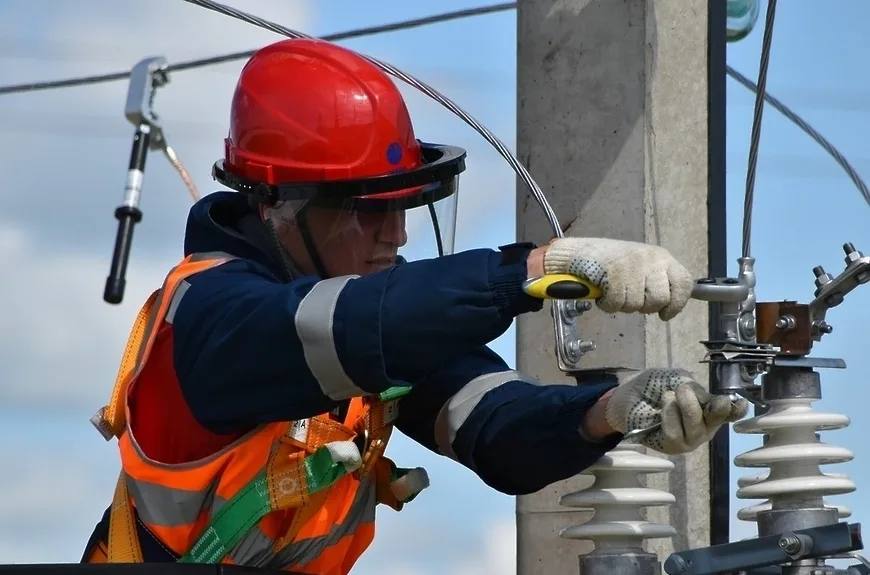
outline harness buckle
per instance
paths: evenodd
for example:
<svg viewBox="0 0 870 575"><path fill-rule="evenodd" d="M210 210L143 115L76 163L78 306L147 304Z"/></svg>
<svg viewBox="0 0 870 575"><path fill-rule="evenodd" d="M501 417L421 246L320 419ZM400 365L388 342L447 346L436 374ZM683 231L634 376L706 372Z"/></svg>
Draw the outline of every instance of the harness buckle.
<svg viewBox="0 0 870 575"><path fill-rule="evenodd" d="M103 437L107 441L109 441L115 437L115 433L111 428L108 422L104 418L107 407L103 406L89 419L92 424Z"/></svg>

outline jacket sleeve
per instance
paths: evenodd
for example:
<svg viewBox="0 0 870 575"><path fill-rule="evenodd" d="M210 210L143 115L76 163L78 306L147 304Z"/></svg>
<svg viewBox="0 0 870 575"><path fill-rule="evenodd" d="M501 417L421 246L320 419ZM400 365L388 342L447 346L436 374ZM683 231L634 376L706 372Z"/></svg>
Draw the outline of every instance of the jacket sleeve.
<svg viewBox="0 0 870 575"><path fill-rule="evenodd" d="M236 432L262 422L303 418L331 410L343 399L419 381L445 362L461 356L501 335L519 313L540 308L540 303L522 293L528 246L509 246L500 251L476 250L436 259L408 263L362 277L347 276L322 280L310 276L282 284L262 266L250 260L234 260L191 277L178 291L182 299L174 303L173 330L174 365L184 396L195 418L216 433Z"/></svg>
<svg viewBox="0 0 870 575"><path fill-rule="evenodd" d="M472 470L491 487L508 494L524 494L534 492L554 482L575 475L593 463L621 440L621 434L615 434L598 443L582 438L579 428L587 411L607 390L616 385L616 380L604 377L578 385L545 385L508 368L496 354L485 348L480 348L451 363L415 385L409 395L401 399L397 425L404 433L434 451L452 458Z"/></svg>

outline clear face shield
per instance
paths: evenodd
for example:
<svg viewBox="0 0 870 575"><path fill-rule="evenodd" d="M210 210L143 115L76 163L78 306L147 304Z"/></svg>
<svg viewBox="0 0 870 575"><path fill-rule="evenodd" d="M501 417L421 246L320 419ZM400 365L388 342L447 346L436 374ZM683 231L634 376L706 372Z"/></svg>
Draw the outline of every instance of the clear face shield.
<svg viewBox="0 0 870 575"><path fill-rule="evenodd" d="M424 163L415 169L369 179L322 182L307 184L252 185L252 193L259 195L269 194L265 215L298 273L329 277L375 273L407 260L411 261L451 254L453 250L458 200L458 175L464 168L465 150L448 146L421 144ZM247 191L217 164L214 177L229 187Z"/></svg>

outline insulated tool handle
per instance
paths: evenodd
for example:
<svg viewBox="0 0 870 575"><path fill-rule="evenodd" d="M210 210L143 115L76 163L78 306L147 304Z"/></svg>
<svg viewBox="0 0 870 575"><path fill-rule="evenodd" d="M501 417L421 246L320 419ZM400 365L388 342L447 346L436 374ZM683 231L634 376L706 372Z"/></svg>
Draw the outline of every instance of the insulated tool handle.
<svg viewBox="0 0 870 575"><path fill-rule="evenodd" d="M145 124L138 126L134 135L133 144L125 191L124 203L115 210L115 217L119 221L110 272L105 285L103 299L109 303L116 304L122 301L125 288L125 277L132 240L134 225L142 220L142 212L138 208L146 158L150 139L150 128Z"/></svg>
<svg viewBox="0 0 870 575"><path fill-rule="evenodd" d="M526 280L523 284L523 289L526 294L541 299L598 299L602 296L600 288L579 277L568 274L549 274L543 276Z"/></svg>

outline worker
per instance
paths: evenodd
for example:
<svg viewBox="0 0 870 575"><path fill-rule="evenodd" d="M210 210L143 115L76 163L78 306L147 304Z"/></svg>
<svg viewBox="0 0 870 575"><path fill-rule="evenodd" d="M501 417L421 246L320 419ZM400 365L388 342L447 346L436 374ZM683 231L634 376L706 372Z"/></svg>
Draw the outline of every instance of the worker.
<svg viewBox="0 0 870 575"><path fill-rule="evenodd" d="M522 291L525 279L556 273L572 273L603 291L598 304L605 312L657 313L666 321L681 312L694 285L690 273L661 247L611 239L565 238L540 246L522 243L450 254L454 203L466 153L459 148L418 142L400 92L386 75L358 54L327 42L289 39L258 50L242 70L233 98L224 158L213 167L216 179L236 192L217 192L202 199L190 210L182 260L137 318L111 401L95 421L105 434L119 438L122 471L113 501L88 543L84 561L230 563L314 574L346 574L373 538L376 503L399 509L429 484L423 469L400 469L383 455L393 425L424 446L473 470L485 483L506 494L526 494L580 472L616 445L627 431L662 421L642 442L665 453L684 453L708 441L723 423L743 416L746 405L710 395L686 372L673 369L646 370L623 382L603 375L577 385L546 385L512 369L486 345L505 331L517 315L540 310L542 303ZM407 262L397 254L408 238L406 216L422 209L435 231L410 227L416 239L434 238L442 256Z"/></svg>

